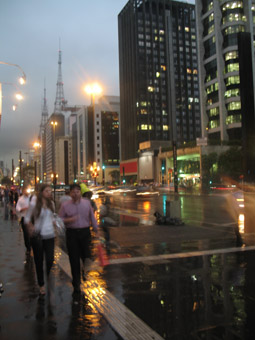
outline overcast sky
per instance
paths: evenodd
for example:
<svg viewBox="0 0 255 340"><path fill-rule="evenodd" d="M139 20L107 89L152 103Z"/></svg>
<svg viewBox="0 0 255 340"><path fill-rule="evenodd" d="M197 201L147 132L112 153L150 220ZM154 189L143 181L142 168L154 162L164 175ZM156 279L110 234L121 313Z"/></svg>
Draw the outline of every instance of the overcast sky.
<svg viewBox="0 0 255 340"><path fill-rule="evenodd" d="M31 148L38 135L41 118L44 81L46 81L47 100L49 115L53 112L56 93L56 87L58 67L59 38L61 42L62 58L62 74L64 85L64 93L69 105L86 105L90 104L90 99L83 91L84 85L93 81L101 82L104 95L119 95L118 35L118 29L117 16L127 2L127 0L36 0L1 0L0 7L0 61L17 64L24 70L27 78L27 84L21 87L17 82L17 78L22 74L17 68L0 64L0 82L2 83L3 101L2 117L0 132L0 157L10 169L12 158L17 166L20 149L24 153ZM24 100L18 104L17 112L12 111L12 103L17 102L13 97L16 86L3 83L10 83L17 84L24 95ZM191 0L186 2L195 3Z"/></svg>

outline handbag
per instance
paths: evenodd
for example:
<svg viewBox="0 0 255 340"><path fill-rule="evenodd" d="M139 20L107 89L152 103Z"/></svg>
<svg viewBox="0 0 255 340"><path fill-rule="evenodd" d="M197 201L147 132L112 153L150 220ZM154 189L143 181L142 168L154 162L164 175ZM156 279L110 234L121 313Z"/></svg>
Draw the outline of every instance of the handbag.
<svg viewBox="0 0 255 340"><path fill-rule="evenodd" d="M54 217L53 222L56 228L56 231L59 236L61 236L65 234L65 226L63 220L55 213L54 212Z"/></svg>
<svg viewBox="0 0 255 340"><path fill-rule="evenodd" d="M100 266L104 267L105 266L109 265L109 260L104 247L102 243L100 242L97 246L98 257Z"/></svg>

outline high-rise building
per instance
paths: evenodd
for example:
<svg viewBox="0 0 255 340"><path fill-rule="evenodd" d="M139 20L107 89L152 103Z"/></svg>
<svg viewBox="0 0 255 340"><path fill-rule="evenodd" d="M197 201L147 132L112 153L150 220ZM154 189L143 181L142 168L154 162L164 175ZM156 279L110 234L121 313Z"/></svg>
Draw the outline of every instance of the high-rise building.
<svg viewBox="0 0 255 340"><path fill-rule="evenodd" d="M125 160L137 157L140 143L147 141L162 141L162 146L169 140L169 147L174 141L180 144L194 140L201 135L201 127L199 101L199 89L196 39L195 6L191 4L168 0L130 0L119 14L118 19L119 41L120 100L121 159Z"/></svg>
<svg viewBox="0 0 255 340"><path fill-rule="evenodd" d="M196 0L197 31L198 33L198 49L201 99L202 131L203 136L211 139L220 141L235 140L241 140L242 136L242 131L241 127L242 123L247 117L248 111L252 110L252 116L254 116L254 97L253 93L254 71L254 36L255 2L250 0L229 1L201 0ZM247 69L243 72L241 67L245 65L249 67L249 72L251 76L247 84ZM247 89L252 90L249 104L246 98ZM246 82L246 90L242 89ZM254 127L254 123L250 120L250 124Z"/></svg>
<svg viewBox="0 0 255 340"><path fill-rule="evenodd" d="M76 148L72 153L77 155L77 164L74 171L79 181L90 179L91 175L90 167L95 163L101 168L98 179L101 183L104 174L106 182L112 171L119 169L119 119L120 105L118 96L101 96L93 108L84 106L77 113L77 118L76 123L72 125L73 145L73 149ZM101 171L103 166L105 167L104 172ZM75 157L73 157L73 162L75 162Z"/></svg>
<svg viewBox="0 0 255 340"><path fill-rule="evenodd" d="M102 167L103 165L109 167L119 166L120 155L119 140L119 124L120 102L120 98L117 96L102 96L98 101L98 103L95 108L95 146L96 162Z"/></svg>

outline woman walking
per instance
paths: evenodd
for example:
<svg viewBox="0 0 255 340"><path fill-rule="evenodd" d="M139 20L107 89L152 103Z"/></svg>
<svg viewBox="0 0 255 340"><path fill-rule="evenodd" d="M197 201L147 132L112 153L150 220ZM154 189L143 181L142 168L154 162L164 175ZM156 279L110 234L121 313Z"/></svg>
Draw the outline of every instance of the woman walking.
<svg viewBox="0 0 255 340"><path fill-rule="evenodd" d="M33 250L36 269L37 278L40 291L40 295L45 295L45 291L44 270L43 265L45 256L47 278L49 282L50 271L52 267L54 259L54 240L55 236L54 227L54 203L52 199L51 187L48 184L42 185L37 195L36 204L30 204L25 220L26 224L27 224L31 239L31 245Z"/></svg>

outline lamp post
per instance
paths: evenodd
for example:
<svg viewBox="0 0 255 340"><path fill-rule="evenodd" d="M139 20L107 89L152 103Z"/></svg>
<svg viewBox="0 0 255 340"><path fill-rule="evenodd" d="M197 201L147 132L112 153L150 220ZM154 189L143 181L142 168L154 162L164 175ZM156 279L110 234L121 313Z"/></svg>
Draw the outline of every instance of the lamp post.
<svg viewBox="0 0 255 340"><path fill-rule="evenodd" d="M56 186L57 182L58 174L56 174L55 172L51 174L52 181L53 185L54 193L54 203L55 201L55 196Z"/></svg>
<svg viewBox="0 0 255 340"><path fill-rule="evenodd" d="M102 169L102 183L104 187L105 184L105 167L103 164Z"/></svg>
<svg viewBox="0 0 255 340"><path fill-rule="evenodd" d="M58 122L56 121L51 121L51 124L53 128L53 132L52 145L52 165L53 173L55 173L55 131L56 127L58 124Z"/></svg>
<svg viewBox="0 0 255 340"><path fill-rule="evenodd" d="M96 165L98 164L95 162L92 163L94 164L90 167L91 175L94 179L94 183L95 187L97 183L96 181L97 176L98 178L98 174L100 170L100 167Z"/></svg>
<svg viewBox="0 0 255 340"><path fill-rule="evenodd" d="M42 176L42 174L40 172L40 154L39 150L41 149L41 144L38 142L34 142L33 145L34 151L35 149L34 158L34 173L35 189L36 191L37 183L40 179ZM39 179L38 177L39 174Z"/></svg>
<svg viewBox="0 0 255 340"><path fill-rule="evenodd" d="M101 87L96 83L95 83L91 85L88 85L84 88L85 92L91 96L91 103L90 108L88 111L88 139L90 143L88 150L88 164L92 164L96 161L95 150L95 96L101 93L102 91Z"/></svg>
<svg viewBox="0 0 255 340"><path fill-rule="evenodd" d="M22 85L26 83L26 76L23 70L19 65L6 62L0 61L0 64L2 64L4 65L17 67L22 73L22 75L19 79L19 83ZM2 108L2 84L0 81L0 127L1 125ZM21 100L20 94L17 99L20 98ZM6 84L8 84L7 82Z"/></svg>

